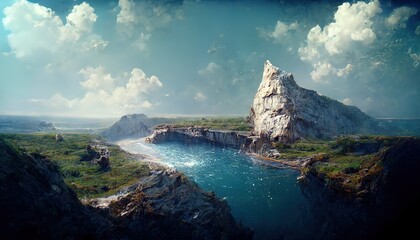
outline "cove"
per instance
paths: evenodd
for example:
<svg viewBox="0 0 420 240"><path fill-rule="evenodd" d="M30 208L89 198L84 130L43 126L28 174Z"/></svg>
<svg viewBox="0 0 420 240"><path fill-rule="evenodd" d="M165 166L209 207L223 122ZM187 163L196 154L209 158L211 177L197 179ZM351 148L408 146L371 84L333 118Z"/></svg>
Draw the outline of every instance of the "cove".
<svg viewBox="0 0 420 240"><path fill-rule="evenodd" d="M188 144L173 142L169 142L156 145L145 143L141 141L137 141L123 147L127 151L135 153L145 153L157 158L163 163L184 173L206 191L213 191L218 197L226 200L231 208L232 214L237 221L254 230L254 239L279 239L283 238L294 239L302 238L306 235L304 229L308 222L308 204L297 183L296 179L299 174L296 170L272 168L261 164L259 160L254 159L233 149L216 147L206 144Z"/></svg>

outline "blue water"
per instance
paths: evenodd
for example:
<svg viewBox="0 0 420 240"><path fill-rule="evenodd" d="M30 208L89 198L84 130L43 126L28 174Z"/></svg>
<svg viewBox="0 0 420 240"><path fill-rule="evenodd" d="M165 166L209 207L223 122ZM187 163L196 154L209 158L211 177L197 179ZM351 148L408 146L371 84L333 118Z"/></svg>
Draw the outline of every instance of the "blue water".
<svg viewBox="0 0 420 240"><path fill-rule="evenodd" d="M220 148L204 144L187 145L179 143L167 143L156 145L149 145L139 142L132 145L128 150L139 152L147 150L150 155L152 151L164 163L184 173L206 191L214 191L218 197L226 200L231 208L233 215L237 221L255 230L255 239L278 239L282 237L291 238L296 238L303 232L307 211L307 205L305 199L296 183L296 179L299 174L296 170L271 168L260 164L256 160L233 149Z"/></svg>

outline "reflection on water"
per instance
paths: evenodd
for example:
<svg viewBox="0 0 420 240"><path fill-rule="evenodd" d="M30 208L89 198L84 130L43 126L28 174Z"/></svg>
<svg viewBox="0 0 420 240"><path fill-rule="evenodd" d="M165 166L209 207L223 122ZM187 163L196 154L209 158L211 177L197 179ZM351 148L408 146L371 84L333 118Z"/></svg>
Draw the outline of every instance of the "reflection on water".
<svg viewBox="0 0 420 240"><path fill-rule="evenodd" d="M124 147L128 151L147 154L159 159L164 163L183 172L205 190L215 192L217 196L224 199L228 202L237 221L254 229L256 239L277 239L282 236L294 238L301 234L304 228L303 224L306 219L307 211L306 201L295 181L299 172L287 169L274 169L254 164L255 159L231 149L219 148L204 144L187 145L179 143L167 143L156 145L145 144L141 142L130 143Z"/></svg>

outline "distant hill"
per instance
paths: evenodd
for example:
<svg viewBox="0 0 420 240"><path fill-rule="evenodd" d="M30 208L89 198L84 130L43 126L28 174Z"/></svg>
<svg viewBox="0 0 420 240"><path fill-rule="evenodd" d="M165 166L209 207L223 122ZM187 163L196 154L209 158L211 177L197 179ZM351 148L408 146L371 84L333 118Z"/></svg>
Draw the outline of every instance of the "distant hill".
<svg viewBox="0 0 420 240"><path fill-rule="evenodd" d="M0 115L0 132L5 133L21 133L42 132L46 132L55 131L56 129L52 122L42 121L33 117L27 116L16 116Z"/></svg>
<svg viewBox="0 0 420 240"><path fill-rule="evenodd" d="M138 138L145 137L151 134L151 128L155 125L155 121L149 118L144 114L131 114L127 115L124 115L109 128L100 134L111 140L117 140L127 138Z"/></svg>

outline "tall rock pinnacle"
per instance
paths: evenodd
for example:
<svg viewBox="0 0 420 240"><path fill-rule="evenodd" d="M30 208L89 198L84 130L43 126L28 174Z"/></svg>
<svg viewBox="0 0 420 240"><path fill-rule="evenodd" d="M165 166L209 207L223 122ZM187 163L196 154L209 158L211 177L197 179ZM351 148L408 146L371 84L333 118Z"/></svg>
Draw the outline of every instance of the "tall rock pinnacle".
<svg viewBox="0 0 420 240"><path fill-rule="evenodd" d="M263 78L254 99L250 118L254 125L253 134L258 136L262 136L274 141L290 142L302 138L327 138L342 134L369 133L374 132L376 127L376 123L374 119L362 112L357 108L352 106L348 106L324 96L321 96L315 91L302 88L297 85L292 74L280 70L274 66L267 60L264 65Z"/></svg>

